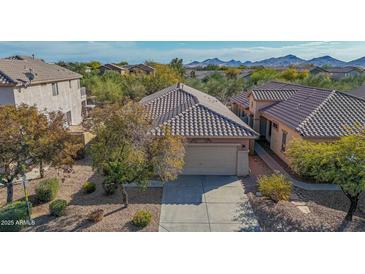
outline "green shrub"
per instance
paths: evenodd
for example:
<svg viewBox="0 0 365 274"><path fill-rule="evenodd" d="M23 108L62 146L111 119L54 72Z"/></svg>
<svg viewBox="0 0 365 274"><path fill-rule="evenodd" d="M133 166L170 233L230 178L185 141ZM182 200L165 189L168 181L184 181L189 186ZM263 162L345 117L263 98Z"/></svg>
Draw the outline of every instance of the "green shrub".
<svg viewBox="0 0 365 274"><path fill-rule="evenodd" d="M269 197L271 199L276 202L284 200L284 201L288 201L292 190L292 186L290 182L283 175L279 173L275 173L269 176L263 176L259 177L258 182L259 191L261 192L263 196Z"/></svg>
<svg viewBox="0 0 365 274"><path fill-rule="evenodd" d="M115 193L118 187L118 184L111 180L107 178L103 181L102 185L106 195L111 195Z"/></svg>
<svg viewBox="0 0 365 274"><path fill-rule="evenodd" d="M49 204L49 210L51 215L54 216L59 217L64 215L65 214L65 210L67 206L67 202L66 200L58 199L56 200L55 200Z"/></svg>
<svg viewBox="0 0 365 274"><path fill-rule="evenodd" d="M35 190L36 196L37 201L42 203L43 202L48 202L54 200L59 190L60 185L58 179L54 178L50 178L52 179L47 179L40 182L40 183L36 188Z"/></svg>
<svg viewBox="0 0 365 274"><path fill-rule="evenodd" d="M137 211L132 220L133 225L134 225L139 228L143 228L147 226L151 221L152 217L152 215L149 211L145 210L140 210L138 211Z"/></svg>
<svg viewBox="0 0 365 274"><path fill-rule="evenodd" d="M96 189L96 184L92 182L88 182L88 181L84 183L82 187L82 189L85 194L89 194L95 191Z"/></svg>
<svg viewBox="0 0 365 274"><path fill-rule="evenodd" d="M15 202L6 206L2 208L0 208L0 231L5 232L14 232L19 231L25 226L28 219L27 210L27 206L25 201L21 201L19 202ZM30 206L31 208L31 203Z"/></svg>

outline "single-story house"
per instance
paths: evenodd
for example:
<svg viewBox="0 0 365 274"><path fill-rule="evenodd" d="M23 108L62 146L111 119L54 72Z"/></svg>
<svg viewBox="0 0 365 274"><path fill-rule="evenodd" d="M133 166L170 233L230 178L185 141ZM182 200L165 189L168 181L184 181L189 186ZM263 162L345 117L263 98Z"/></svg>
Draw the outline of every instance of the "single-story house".
<svg viewBox="0 0 365 274"><path fill-rule="evenodd" d="M233 112L247 122L248 125L258 132L260 131L260 115L259 110L264 107L287 99L297 91L292 87L294 86L281 82L271 81L261 86L256 87L251 90L247 92L243 92L239 95L231 98L231 107Z"/></svg>
<svg viewBox="0 0 365 274"><path fill-rule="evenodd" d="M128 73L128 69L125 68L114 64L105 64L101 66L100 69L101 72L104 73L107 71L112 71L117 72L117 73L122 75Z"/></svg>
<svg viewBox="0 0 365 274"><path fill-rule="evenodd" d="M321 74L328 75L331 79L338 80L348 77L359 76L364 74L363 70L357 67L349 66L345 66L347 67L315 67L309 71L312 75L316 75Z"/></svg>
<svg viewBox="0 0 365 274"><path fill-rule="evenodd" d="M189 78L194 78L200 80L202 80L216 74L223 76L225 75L224 71L220 70L202 70L190 69L186 69L185 72L185 76Z"/></svg>
<svg viewBox="0 0 365 274"><path fill-rule="evenodd" d="M254 140L258 137L257 133L239 118L217 99L205 93L180 83L169 87L143 98L141 102L146 108L150 116L153 121L154 127L152 134L159 136L163 134L163 127L168 126L172 134L178 136L183 136L186 141L186 145L185 166L182 173L186 175L236 175L243 176L249 174L249 159L248 155L251 147L253 148Z"/></svg>
<svg viewBox="0 0 365 274"><path fill-rule="evenodd" d="M324 141L332 141L344 136L356 133L365 126L365 100L342 92L331 90L292 84L281 83L272 81L261 87L256 88L248 93L249 106L248 111L254 126L253 128L260 132L261 137L270 143L270 148L284 161L289 163L285 153L288 143L294 138L298 138L317 142Z"/></svg>
<svg viewBox="0 0 365 274"><path fill-rule="evenodd" d="M143 64L136 64L134 65L126 65L122 67L125 69L127 69L129 73L133 73L137 74L141 73L148 74L152 74L156 71L155 70L153 67Z"/></svg>
<svg viewBox="0 0 365 274"><path fill-rule="evenodd" d="M121 66L114 64L105 64L100 67L100 71L103 73L106 71L114 71L122 75L123 75L127 73L133 73L137 74L138 73L142 73L149 74L154 73L155 69L152 67L144 64L128 65Z"/></svg>
<svg viewBox="0 0 365 274"><path fill-rule="evenodd" d="M249 79L254 71L256 70L253 69L245 69L241 70L238 76L238 78Z"/></svg>

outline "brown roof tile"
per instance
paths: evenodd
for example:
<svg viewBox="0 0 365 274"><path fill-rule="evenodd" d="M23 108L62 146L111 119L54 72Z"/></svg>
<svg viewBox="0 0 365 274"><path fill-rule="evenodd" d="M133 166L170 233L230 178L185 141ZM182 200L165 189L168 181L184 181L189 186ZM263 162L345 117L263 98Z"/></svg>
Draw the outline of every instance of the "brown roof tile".
<svg viewBox="0 0 365 274"><path fill-rule="evenodd" d="M82 77L80 74L71 71L67 69L54 64L50 64L46 63L42 60L38 59L33 59L32 57L22 56L15 56L4 59L0 59L0 85L25 85L30 83L31 76L32 78L33 76L32 83L42 83L47 82L67 80L78 79Z"/></svg>
<svg viewBox="0 0 365 274"><path fill-rule="evenodd" d="M167 88L146 97L140 101L147 109L151 117L154 121L155 127L152 132L156 135L161 135L163 126L169 125L174 135L189 137L241 137L256 138L258 134L234 114L224 105L214 97L183 84L179 84Z"/></svg>

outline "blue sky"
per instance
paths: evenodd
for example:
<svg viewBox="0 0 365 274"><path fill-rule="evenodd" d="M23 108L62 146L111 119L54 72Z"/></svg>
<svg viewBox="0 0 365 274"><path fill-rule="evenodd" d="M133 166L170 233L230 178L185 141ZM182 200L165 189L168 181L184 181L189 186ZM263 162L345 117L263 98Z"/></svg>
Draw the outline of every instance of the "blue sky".
<svg viewBox="0 0 365 274"><path fill-rule="evenodd" d="M0 42L0 57L5 57L18 54L21 55L30 55L34 53L36 57L44 59L49 62L55 62L60 60L69 61L83 61L98 60L102 62L112 62L127 61L130 63L135 63L142 62L146 60L153 60L159 62L168 62L173 58L178 57L184 59L184 63L188 63L195 60L201 61L209 58L217 57L223 60L227 60L234 59L242 61L256 61L272 57L277 57L292 54L304 59L308 59L325 55L329 55L344 61L348 61L365 56L365 42L324 42L320 41L312 42L308 41L276 42L265 41L257 42L235 42L223 41L215 42L211 41L197 42L180 41L168 42L104 42L100 41L96 42L87 41L73 42L60 41L58 42Z"/></svg>

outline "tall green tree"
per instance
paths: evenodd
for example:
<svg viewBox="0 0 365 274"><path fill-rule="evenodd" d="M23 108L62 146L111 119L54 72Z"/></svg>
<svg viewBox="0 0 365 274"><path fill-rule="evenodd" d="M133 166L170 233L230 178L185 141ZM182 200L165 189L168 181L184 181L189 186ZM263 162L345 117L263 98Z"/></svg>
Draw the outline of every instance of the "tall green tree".
<svg viewBox="0 0 365 274"><path fill-rule="evenodd" d="M344 137L337 141L328 143L318 143L296 139L289 144L287 154L291 162L291 166L298 174L310 177L320 182L332 182L338 185L350 201L350 205L345 219L351 222L354 212L356 211L360 194L365 190L365 132L362 133Z"/></svg>
<svg viewBox="0 0 365 274"><path fill-rule="evenodd" d="M63 124L60 120L61 114L52 114L48 117L44 114L39 112L35 107L30 107L25 105L17 106L0 106L0 173L1 183L7 187L7 203L13 202L13 181L20 176L23 176L28 170L44 161L48 162L51 164L58 165L62 164L65 158L69 158L77 152L72 149L79 149L79 146L73 146L70 142L71 135L63 128Z"/></svg>
<svg viewBox="0 0 365 274"><path fill-rule="evenodd" d="M178 74L182 77L184 76L185 68L184 70L183 59L175 58L173 59L172 59L170 63L170 67L174 70L178 72Z"/></svg>
<svg viewBox="0 0 365 274"><path fill-rule="evenodd" d="M123 199L125 206L128 206L128 196L125 186L131 183L135 183L143 189L147 186L149 180L157 175L162 181L173 180L181 170L184 164L184 149L183 140L179 137L172 136L166 128L163 136L154 136L149 132L153 128L150 118L149 120L144 108L137 103L129 102L124 105L118 103L104 106L103 108L96 109L92 116L94 124L93 129L96 136L90 148L90 153L94 168L106 176L104 184L116 184L121 186Z"/></svg>

